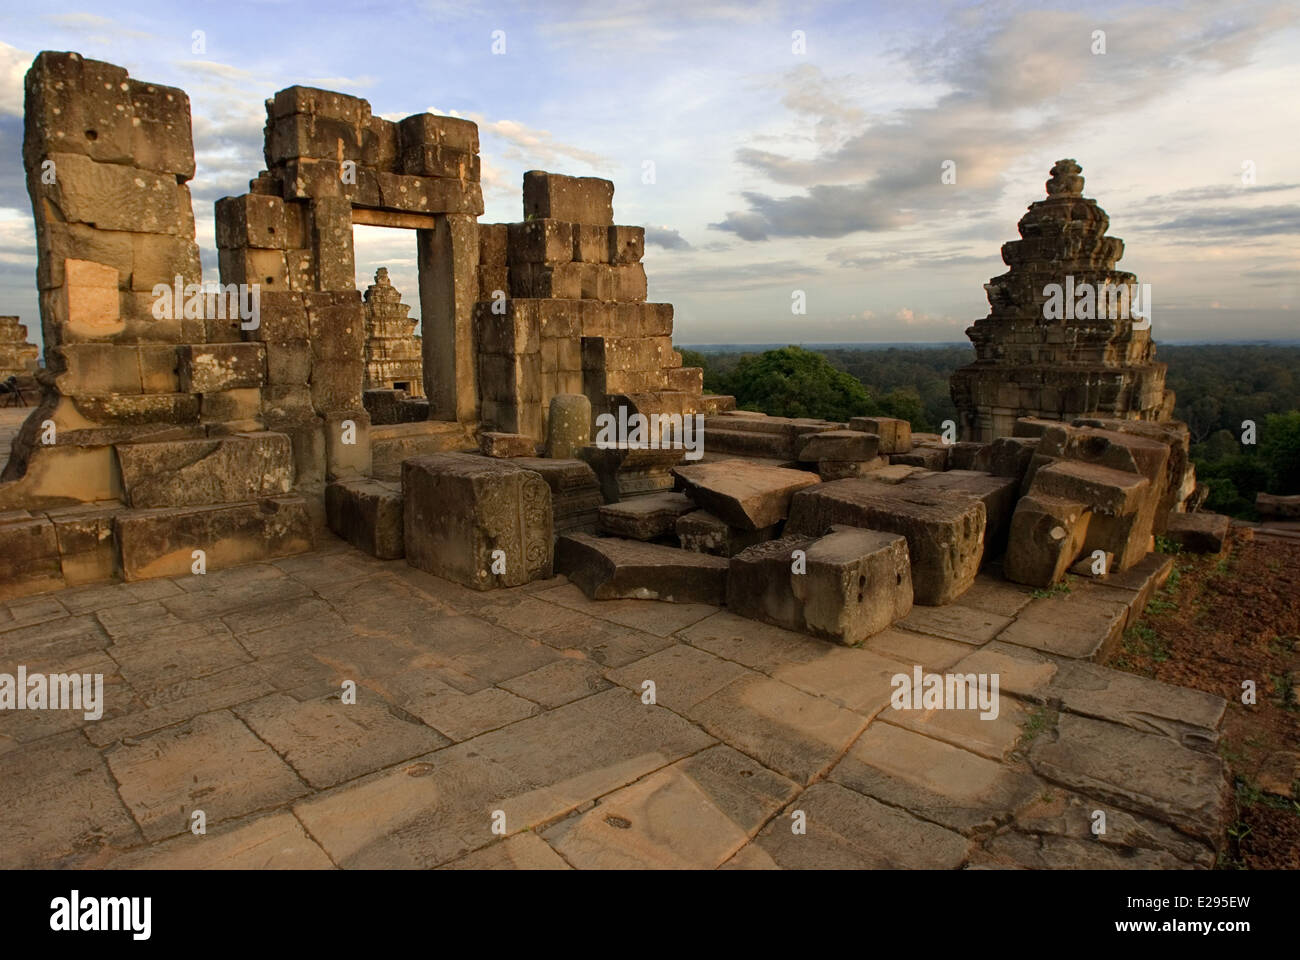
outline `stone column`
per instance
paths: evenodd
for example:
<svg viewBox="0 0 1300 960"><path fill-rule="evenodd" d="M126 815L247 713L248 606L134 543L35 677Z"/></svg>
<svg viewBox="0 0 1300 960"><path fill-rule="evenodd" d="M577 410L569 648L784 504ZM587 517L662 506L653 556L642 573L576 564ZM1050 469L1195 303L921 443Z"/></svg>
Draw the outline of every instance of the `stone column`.
<svg viewBox="0 0 1300 960"><path fill-rule="evenodd" d="M433 229L417 229L419 287L422 321L422 347L426 394L430 402L430 419L476 423L480 417L472 313L478 294L477 272L479 256L476 218L467 214L438 214Z"/></svg>

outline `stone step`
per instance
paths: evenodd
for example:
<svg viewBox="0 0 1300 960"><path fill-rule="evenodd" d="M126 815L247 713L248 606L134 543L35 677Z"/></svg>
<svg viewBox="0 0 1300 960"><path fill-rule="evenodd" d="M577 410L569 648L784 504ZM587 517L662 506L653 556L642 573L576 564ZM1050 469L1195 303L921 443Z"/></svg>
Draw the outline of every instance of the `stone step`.
<svg viewBox="0 0 1300 960"><path fill-rule="evenodd" d="M314 548L312 522L306 501L302 497L285 496L225 505L128 510L114 517L114 531L120 554L122 579L129 581L194 574L195 551L202 550L206 572L243 564L307 552Z"/></svg>
<svg viewBox="0 0 1300 960"><path fill-rule="evenodd" d="M447 452L476 450L476 444L462 425L452 421L422 421L370 427L370 436L373 478L400 482L402 462L409 458Z"/></svg>
<svg viewBox="0 0 1300 960"><path fill-rule="evenodd" d="M114 451L120 471L124 503L134 509L181 507L243 502L288 494L295 482L291 441L285 433L257 432L215 437L115 444Z"/></svg>
<svg viewBox="0 0 1300 960"><path fill-rule="evenodd" d="M725 559L672 547L619 538L600 538L584 534L572 534L558 538L555 556L556 572L566 575L592 599L655 599L668 602L722 604L725 598L728 563Z"/></svg>
<svg viewBox="0 0 1300 960"><path fill-rule="evenodd" d="M327 520L330 529L356 547L380 559L397 559L404 556L403 517L403 500L400 482L363 479L333 482L324 489Z"/></svg>

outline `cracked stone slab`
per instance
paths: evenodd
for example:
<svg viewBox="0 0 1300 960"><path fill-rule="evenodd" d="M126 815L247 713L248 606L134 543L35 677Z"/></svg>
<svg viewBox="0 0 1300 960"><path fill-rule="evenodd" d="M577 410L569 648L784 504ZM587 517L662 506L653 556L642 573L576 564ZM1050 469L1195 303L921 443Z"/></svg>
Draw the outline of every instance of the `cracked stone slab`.
<svg viewBox="0 0 1300 960"><path fill-rule="evenodd" d="M113 869L182 870L209 869L248 870L276 869L281 870L333 869L334 865L322 849L308 837L302 826L290 812L278 812L243 823L222 825L202 836L187 833L170 840L125 855L112 862Z"/></svg>
<svg viewBox="0 0 1300 960"><path fill-rule="evenodd" d="M999 640L1071 658L1086 659L1092 657L1107 643L1119 637L1123 630L1128 616L1128 606L1107 601L1089 600L1068 595L1063 598L1041 598L1032 600L1010 625L997 634Z"/></svg>
<svg viewBox="0 0 1300 960"><path fill-rule="evenodd" d="M234 713L293 767L306 782L319 790L447 745L450 741L433 730L395 715L386 704L359 690L356 704L343 704L338 695L301 702L281 693L233 708Z"/></svg>
<svg viewBox="0 0 1300 960"><path fill-rule="evenodd" d="M966 658L954 668L957 672L998 673L1003 692L1039 703L1053 703L1072 713L1125 725L1141 732L1165 735L1193 749L1213 750L1218 741L1227 701L1216 695L1165 683L1085 661L1050 656L1010 644L996 642Z"/></svg>
<svg viewBox="0 0 1300 960"><path fill-rule="evenodd" d="M524 832L471 853L466 856L437 868L443 870L566 870L572 868L540 836L531 832Z"/></svg>
<svg viewBox="0 0 1300 960"><path fill-rule="evenodd" d="M728 563L725 559L678 548L616 537L600 538L586 534L577 533L561 536L556 544L555 566L593 600L633 599L693 603L721 604L725 601Z"/></svg>
<svg viewBox="0 0 1300 960"><path fill-rule="evenodd" d="M124 743L106 753L108 764L120 787L120 795L151 842L182 833L190 828L192 811L203 810L210 825L300 797L309 791L292 769L230 712L222 711L202 715L179 726L168 728L129 745Z"/></svg>
<svg viewBox="0 0 1300 960"><path fill-rule="evenodd" d="M0 866L6 869L46 869L62 867L92 868L107 858L111 847L125 847L139 841L140 833L120 797L102 756L76 731L69 731L0 754L0 837Z"/></svg>
<svg viewBox="0 0 1300 960"><path fill-rule="evenodd" d="M888 724L872 723L829 774L829 779L894 807L903 808L925 819L966 834L986 833L1010 819L1016 810L1031 803L1040 785L1029 773L937 740Z"/></svg>
<svg viewBox="0 0 1300 960"><path fill-rule="evenodd" d="M1011 618L966 605L964 596L961 602L939 607L914 607L906 618L898 622L898 626L908 630L974 645L980 645L991 640L1011 622Z"/></svg>
<svg viewBox="0 0 1300 960"><path fill-rule="evenodd" d="M793 869L957 869L967 859L972 847L971 841L956 832L922 820L832 782L819 782L810 787L789 806L804 812L808 829L805 835L794 835L789 810L777 816L760 834L757 842L779 868Z"/></svg>
<svg viewBox="0 0 1300 960"><path fill-rule="evenodd" d="M1170 824L1185 833L1215 844L1225 824L1228 810L1224 760L1216 755L1188 748L1165 736L1142 733L1125 726L1067 714L1060 715L1055 736L1040 735L1030 748L1029 759L1037 774L1068 788Z"/></svg>
<svg viewBox="0 0 1300 960"><path fill-rule="evenodd" d="M801 783L808 783L833 763L865 727L867 720L859 714L765 676L746 676L733 681L687 711L687 715L711 734L771 769Z"/></svg>

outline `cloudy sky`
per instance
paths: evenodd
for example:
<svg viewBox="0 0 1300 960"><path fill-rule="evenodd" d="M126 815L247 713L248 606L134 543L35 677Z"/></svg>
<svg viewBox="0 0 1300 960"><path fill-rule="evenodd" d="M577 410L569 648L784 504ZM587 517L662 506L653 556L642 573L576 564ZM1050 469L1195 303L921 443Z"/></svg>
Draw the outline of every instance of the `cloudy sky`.
<svg viewBox="0 0 1300 960"><path fill-rule="evenodd" d="M297 82L366 97L376 113L394 119L425 110L473 118L480 125L487 222L521 219L521 173L532 168L614 179L616 221L646 225L650 297L676 304L678 343L954 341L987 310L982 284L1002 270L999 251L1059 157L1074 157L1127 249L1121 265L1152 285L1157 340L1300 338L1300 7L1292 1L1127 4L699 2L695 0L577 0L526 4L360 0L70 3L62 7L2 0L0 40L0 313L17 313L37 331L34 239L21 165L22 77L38 50L70 50L121 65L135 78L183 87L192 99L198 171L192 186L206 278L216 279L212 203L243 191L261 167L264 99ZM356 228L359 284L385 264L410 303L415 301L414 238L409 232ZM792 293L804 291L808 313L791 315ZM955 163L956 184L941 182L945 161ZM504 31L504 53L493 53L494 31ZM205 50L194 53L194 31L203 31ZM1255 183L1242 182L1249 161Z"/></svg>

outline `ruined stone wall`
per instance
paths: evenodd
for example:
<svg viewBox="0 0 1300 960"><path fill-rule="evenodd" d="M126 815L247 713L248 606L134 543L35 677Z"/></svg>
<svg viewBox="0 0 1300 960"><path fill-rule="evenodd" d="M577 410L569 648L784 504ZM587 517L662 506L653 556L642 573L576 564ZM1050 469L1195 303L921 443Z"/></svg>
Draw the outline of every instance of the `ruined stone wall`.
<svg viewBox="0 0 1300 960"><path fill-rule="evenodd" d="M612 205L614 186L610 181L529 171L523 179L524 222L480 226L479 302L474 311L480 331L480 374L484 420L503 430L543 438L550 397L560 393L586 393L596 415L626 404L631 412L693 412L702 392L702 370L681 367L681 356L672 348L672 304L646 302L647 282L641 259L644 253L644 228L614 225Z"/></svg>
<svg viewBox="0 0 1300 960"><path fill-rule="evenodd" d="M27 327L15 316L0 316L0 381L14 375L21 381L29 381L36 370L38 363L39 351L37 347L28 341Z"/></svg>
<svg viewBox="0 0 1300 960"><path fill-rule="evenodd" d="M1046 319L1047 284L1069 285L1078 290L1088 285L1097 290L1135 285L1135 275L1114 269L1123 252L1123 240L1105 236L1110 220L1094 200L1082 196L1083 178L1075 161L1062 159L1053 168L1047 185L1048 199L1033 203L1018 225L1021 239L1003 244L1002 255L1010 270L986 284L991 313L966 331L976 349L976 362L958 370L951 379L951 394L958 409L963 439L985 441L1011 435L1017 417L1030 416L1067 421L1080 416L1152 420L1170 417L1174 398L1164 389L1165 365L1157 362L1149 325L1134 317L1107 316L1098 308L1092 317Z"/></svg>

